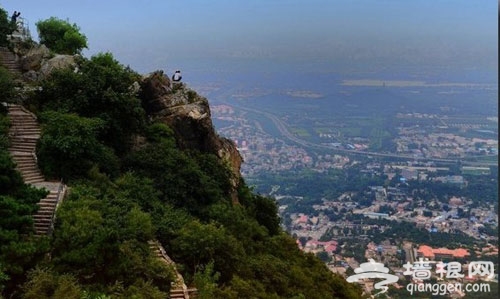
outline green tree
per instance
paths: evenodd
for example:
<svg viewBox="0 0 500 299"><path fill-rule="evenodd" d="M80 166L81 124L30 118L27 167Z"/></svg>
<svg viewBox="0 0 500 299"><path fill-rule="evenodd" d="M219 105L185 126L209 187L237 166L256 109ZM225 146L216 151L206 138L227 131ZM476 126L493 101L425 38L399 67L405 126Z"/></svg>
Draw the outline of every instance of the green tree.
<svg viewBox="0 0 500 299"><path fill-rule="evenodd" d="M23 286L24 293L22 298L25 299L63 298L72 299L79 299L83 296L82 290L77 281L73 276L67 274L59 275L48 269L34 268L36 269L30 271L28 275L28 281Z"/></svg>
<svg viewBox="0 0 500 299"><path fill-rule="evenodd" d="M161 142L158 144L148 144L139 150L128 156L125 162L126 169L137 173L153 180L155 188L162 192L162 199L176 207L180 207L184 208L192 214L199 216L205 213L207 207L211 204L222 201L229 201L227 196L228 189L224 187L228 184L227 173L213 155L205 154L190 154L182 151L174 147L168 142ZM204 159L204 163L199 161Z"/></svg>
<svg viewBox="0 0 500 299"><path fill-rule="evenodd" d="M214 267L213 262L209 262L206 266L202 267L195 273L194 278L194 282L198 290L198 299L211 299L215 297L215 293L217 288L217 282L221 274L214 272Z"/></svg>
<svg viewBox="0 0 500 299"><path fill-rule="evenodd" d="M179 235L176 239L172 240L173 255L187 266L191 273L194 273L197 267L207 264L213 260L214 266L214 270L221 273L221 281L228 281L240 266L241 259L244 255L244 251L240 242L226 231L224 227L216 225L215 223L203 224L197 221L193 221L185 226L179 231Z"/></svg>
<svg viewBox="0 0 500 299"><path fill-rule="evenodd" d="M12 101L12 98L14 94L14 89L15 85L11 75L9 71L0 65L0 102L8 102Z"/></svg>
<svg viewBox="0 0 500 299"><path fill-rule="evenodd" d="M54 234L53 261L54 268L59 273L72 273L84 285L93 285L98 284L111 290L113 283L119 282L123 284L124 290L133 285L145 285L138 281L150 281L163 292L168 290L173 277L172 271L152 254L147 241L154 238L154 228L149 214L144 212L129 198L125 198L111 186L106 190L81 185L73 187L71 194L63 203L58 211L58 220Z"/></svg>
<svg viewBox="0 0 500 299"><path fill-rule="evenodd" d="M43 111L52 110L63 112L75 113L81 116L91 118L99 118L104 122L98 137L101 142L111 147L119 154L126 152L132 143L132 135L143 130L145 122L145 113L138 98L128 88L139 78L138 74L118 63L110 53L100 53L88 59L82 59L78 61L79 73L66 69L53 72L50 77L42 82L42 89L33 101L34 106Z"/></svg>
<svg viewBox="0 0 500 299"><path fill-rule="evenodd" d="M52 17L48 19L39 21L36 24L41 44L45 44L50 49L57 53L64 54L76 54L80 53L82 49L87 48L87 37L80 32L80 28L75 24L71 24L66 20L62 20L55 17Z"/></svg>
<svg viewBox="0 0 500 299"><path fill-rule="evenodd" d="M0 7L0 46L4 47L8 45L7 35L11 34L13 29L9 19L7 13L4 9Z"/></svg>
<svg viewBox="0 0 500 299"><path fill-rule="evenodd" d="M97 139L99 132L103 129L104 123L100 118L88 118L80 117L75 114L66 114L54 112L45 112L41 118L44 123L42 136L37 146L37 150L39 158L39 164L45 174L51 177L61 177L65 179L70 179L83 176L95 165L99 166L103 170L107 173L116 174L118 167L118 160L111 149L101 144Z"/></svg>

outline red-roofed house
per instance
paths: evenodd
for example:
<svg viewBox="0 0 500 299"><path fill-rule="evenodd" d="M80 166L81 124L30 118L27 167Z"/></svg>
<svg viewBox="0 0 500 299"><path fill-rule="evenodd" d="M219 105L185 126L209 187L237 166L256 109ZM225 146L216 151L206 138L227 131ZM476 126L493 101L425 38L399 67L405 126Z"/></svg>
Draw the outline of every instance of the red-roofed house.
<svg viewBox="0 0 500 299"><path fill-rule="evenodd" d="M429 246L425 245L421 245L417 251L417 256L426 258L431 259L457 258L463 258L470 255L470 254L467 249L460 248L452 250L451 249L443 248L439 248L435 249Z"/></svg>

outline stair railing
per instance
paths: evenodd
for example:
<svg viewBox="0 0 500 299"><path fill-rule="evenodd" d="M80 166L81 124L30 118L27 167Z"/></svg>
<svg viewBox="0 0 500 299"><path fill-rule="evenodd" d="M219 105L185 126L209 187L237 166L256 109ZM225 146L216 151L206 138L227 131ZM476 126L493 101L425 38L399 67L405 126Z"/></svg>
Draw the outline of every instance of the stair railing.
<svg viewBox="0 0 500 299"><path fill-rule="evenodd" d="M47 235L51 235L54 229L55 222L56 218L56 212L59 206L61 201L65 194L65 183L64 185L62 178L61 180L58 187L58 191L56 199L56 204L51 219L51 223L47 233Z"/></svg>

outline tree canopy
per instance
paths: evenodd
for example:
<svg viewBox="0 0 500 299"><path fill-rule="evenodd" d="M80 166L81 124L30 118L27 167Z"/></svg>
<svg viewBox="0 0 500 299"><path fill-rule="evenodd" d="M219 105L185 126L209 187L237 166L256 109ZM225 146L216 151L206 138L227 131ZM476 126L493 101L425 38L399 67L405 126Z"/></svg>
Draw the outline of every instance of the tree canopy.
<svg viewBox="0 0 500 299"><path fill-rule="evenodd" d="M12 27L9 21L7 12L2 8L0 6L0 46L7 46L8 44L7 35L11 34L12 32Z"/></svg>
<svg viewBox="0 0 500 299"><path fill-rule="evenodd" d="M57 53L64 54L76 54L80 53L82 49L87 48L87 39L85 35L80 32L80 28L75 24L68 23L69 21L60 19L55 17L52 17L48 19L39 21L36 24L41 44L45 44L48 48Z"/></svg>

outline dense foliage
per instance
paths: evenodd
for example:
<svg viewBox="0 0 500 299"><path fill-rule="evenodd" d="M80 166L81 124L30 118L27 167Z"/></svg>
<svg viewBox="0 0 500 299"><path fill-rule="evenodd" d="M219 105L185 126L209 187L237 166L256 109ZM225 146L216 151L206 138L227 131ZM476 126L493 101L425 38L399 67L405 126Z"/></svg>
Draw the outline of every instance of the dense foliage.
<svg viewBox="0 0 500 299"><path fill-rule="evenodd" d="M57 53L64 54L75 54L80 53L82 49L87 48L87 37L81 33L79 28L76 24L72 24L65 20L62 20L55 17L52 17L48 19L39 21L36 24L38 31L41 44L45 44L50 49Z"/></svg>
<svg viewBox="0 0 500 299"><path fill-rule="evenodd" d="M7 46L8 42L7 35L11 34L13 30L12 24L11 24L6 11L0 7L0 46Z"/></svg>
<svg viewBox="0 0 500 299"><path fill-rule="evenodd" d="M70 69L65 69L54 72L41 83L41 89L33 103L39 111L54 110L63 113L75 113L82 117L99 119L103 122L97 138L105 144L119 153L127 151L131 144L131 135L143 129L145 121L145 113L139 100L131 90L132 84L139 78L138 74L116 61L110 53L101 53L89 59L81 59L78 63L78 73Z"/></svg>
<svg viewBox="0 0 500 299"><path fill-rule="evenodd" d="M7 102L10 101L14 93L14 84L12 76L8 71L8 70L3 67L0 64L0 101L5 102L3 101Z"/></svg>

